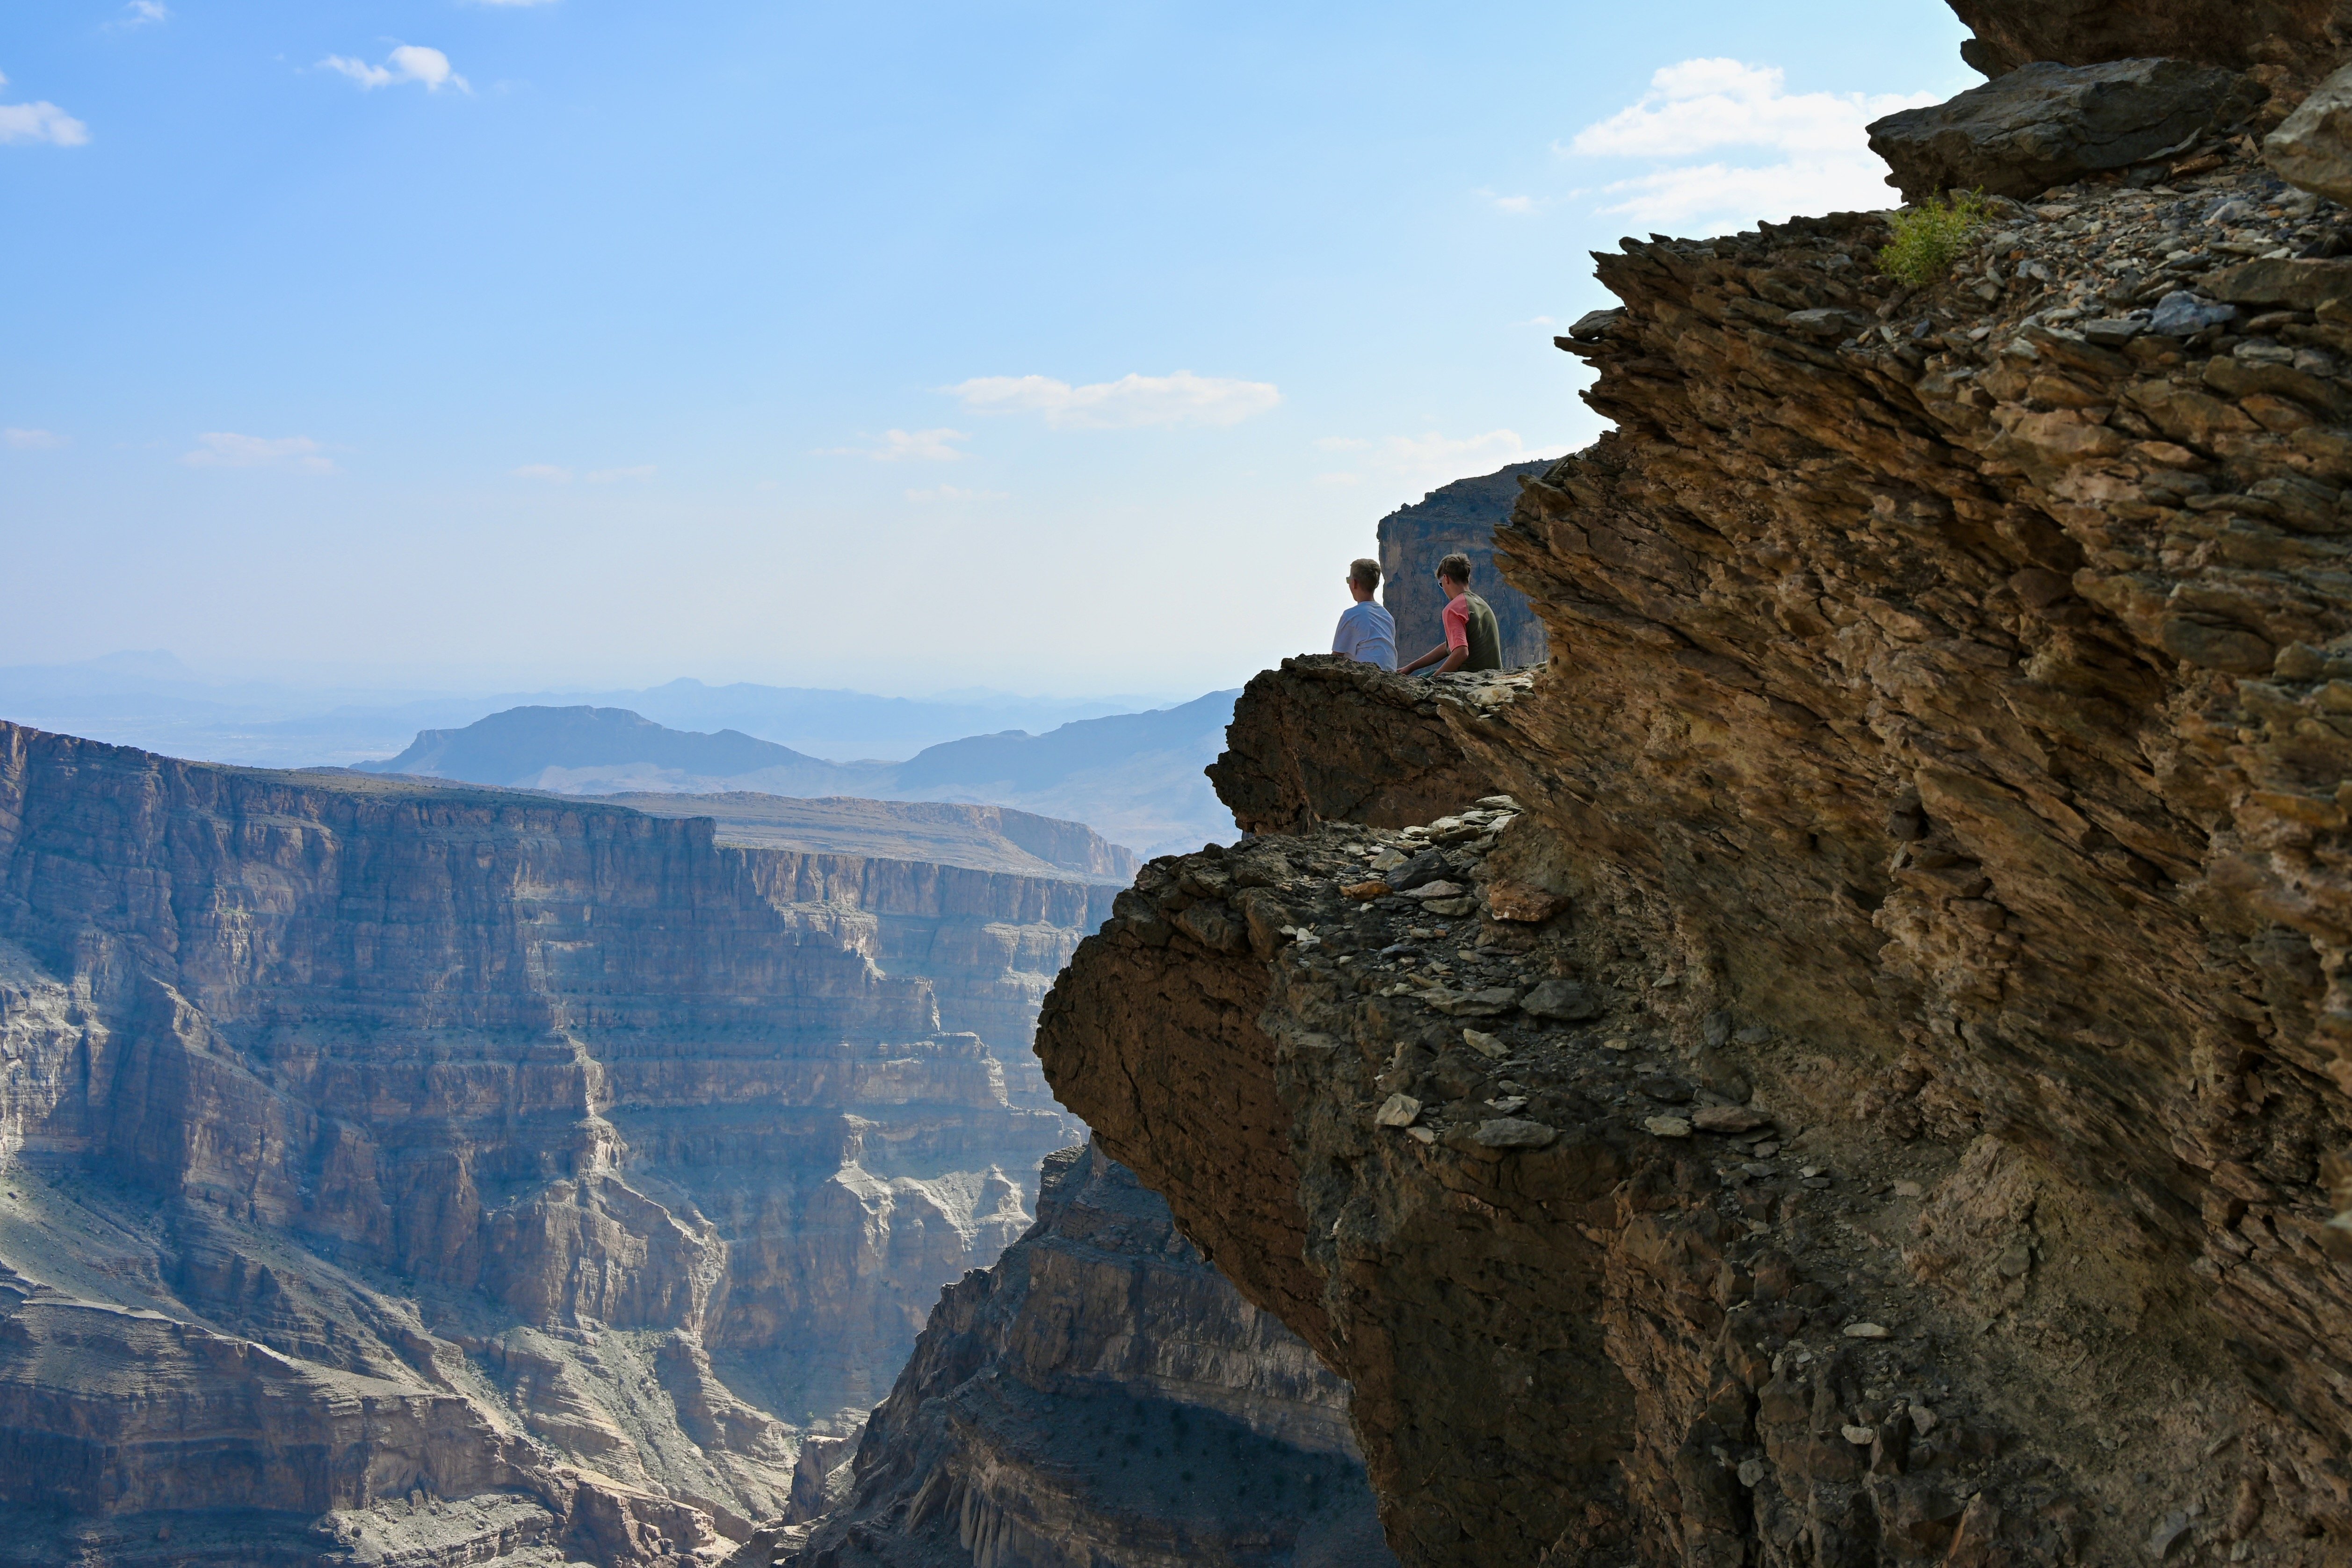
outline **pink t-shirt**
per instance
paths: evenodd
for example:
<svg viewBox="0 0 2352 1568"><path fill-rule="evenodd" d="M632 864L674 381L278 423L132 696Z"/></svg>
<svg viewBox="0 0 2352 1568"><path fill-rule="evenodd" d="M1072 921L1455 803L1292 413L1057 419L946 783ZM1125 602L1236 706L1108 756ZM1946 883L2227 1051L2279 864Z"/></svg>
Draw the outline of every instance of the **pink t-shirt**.
<svg viewBox="0 0 2352 1568"><path fill-rule="evenodd" d="M1441 612L1444 631L1449 650L1466 651L1469 645L1467 634L1468 598L1466 594L1450 598Z"/></svg>

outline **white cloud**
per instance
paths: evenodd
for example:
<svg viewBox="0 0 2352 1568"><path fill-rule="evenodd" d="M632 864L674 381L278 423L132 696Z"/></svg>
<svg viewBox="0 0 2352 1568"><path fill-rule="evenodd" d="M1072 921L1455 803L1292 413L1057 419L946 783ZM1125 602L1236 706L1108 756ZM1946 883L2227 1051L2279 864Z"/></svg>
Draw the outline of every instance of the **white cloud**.
<svg viewBox="0 0 2352 1568"><path fill-rule="evenodd" d="M410 82L421 83L431 93L446 85L470 94L471 89L466 78L455 73L446 54L438 49L422 46L402 45L391 50L383 66L371 66L361 60L331 55L319 62L320 66L348 76L368 89Z"/></svg>
<svg viewBox="0 0 2352 1568"><path fill-rule="evenodd" d="M904 493L908 501L919 503L994 501L1010 499L1008 492L968 489L948 485L941 485L934 487L920 489L908 489Z"/></svg>
<svg viewBox="0 0 2352 1568"><path fill-rule="evenodd" d="M612 467L587 471L584 476L591 484L610 484L619 482L641 481L652 478L657 471L654 465L635 465Z"/></svg>
<svg viewBox="0 0 2352 1568"><path fill-rule="evenodd" d="M1704 225L1715 233L1802 213L1877 208L1895 199L1885 182L1885 167L1867 148L1866 125L1887 113L1939 100L1937 94L1788 93L1782 70L1727 58L1697 58L1660 68L1640 101L1584 129L1556 152L1572 157L1679 160L1735 148L1757 149L1778 161L1743 163L1717 157L1702 163L1677 163L1606 183L1601 193L1615 200L1598 209L1644 224Z"/></svg>
<svg viewBox="0 0 2352 1568"><path fill-rule="evenodd" d="M65 438L47 430L9 427L0 430L0 444L14 450L40 450L56 448L65 444Z"/></svg>
<svg viewBox="0 0 2352 1568"><path fill-rule="evenodd" d="M130 0L125 8L130 16L113 25L120 26L128 27L162 23L168 19L171 14L167 6L159 0Z"/></svg>
<svg viewBox="0 0 2352 1568"><path fill-rule="evenodd" d="M1317 439L1313 444L1318 450L1334 451L1349 451L1367 449L1372 444L1370 441L1360 438L1328 436Z"/></svg>
<svg viewBox="0 0 2352 1568"><path fill-rule="evenodd" d="M218 432L198 434L198 447L184 455L181 461L190 465L211 467L274 467L317 474L336 473L336 466L315 440L301 436L266 438Z"/></svg>
<svg viewBox="0 0 2352 1568"><path fill-rule="evenodd" d="M1489 189L1481 188L1473 193L1491 204L1496 210L1513 215L1528 215L1532 214L1540 204L1537 198L1523 194L1505 195Z"/></svg>
<svg viewBox="0 0 2352 1568"><path fill-rule="evenodd" d="M509 471L509 476L555 483L568 483L573 476L569 469L558 465L543 464L530 464L519 466Z"/></svg>
<svg viewBox="0 0 2352 1568"><path fill-rule="evenodd" d="M1049 427L1097 429L1191 424L1227 426L1276 407L1281 397L1274 383L1199 376L1186 370L1167 376L1149 377L1131 373L1115 382L1077 385L1042 376L974 378L945 390L974 412L985 413L1041 413Z"/></svg>
<svg viewBox="0 0 2352 1568"><path fill-rule="evenodd" d="M1319 486L1334 487L1357 486L1362 482L1362 476L1347 472L1328 472L1317 475L1315 482Z"/></svg>
<svg viewBox="0 0 2352 1568"><path fill-rule="evenodd" d="M51 102L40 101L22 104L0 104L0 144L19 141L45 142L61 147L84 145L89 140L87 126ZM0 74L0 86L6 86L7 78Z"/></svg>
<svg viewBox="0 0 2352 1568"><path fill-rule="evenodd" d="M843 447L818 449L817 455L867 457L878 461L953 461L970 455L950 444L971 439L969 433L942 427L911 432L895 428L885 431L879 444L868 447Z"/></svg>

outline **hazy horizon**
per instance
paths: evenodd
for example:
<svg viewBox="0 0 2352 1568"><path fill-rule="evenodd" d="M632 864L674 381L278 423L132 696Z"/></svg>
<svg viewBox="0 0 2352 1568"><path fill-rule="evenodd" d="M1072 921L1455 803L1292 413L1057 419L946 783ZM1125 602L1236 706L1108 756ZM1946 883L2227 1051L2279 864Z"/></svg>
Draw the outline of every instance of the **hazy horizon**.
<svg viewBox="0 0 2352 1568"><path fill-rule="evenodd" d="M1892 204L1860 129L1873 113L1970 84L1948 12L1831 0L1795 14L1708 3L1664 12L1591 5L1101 8L796 7L713 0L683 13L562 1L360 0L331 5L87 2L15 13L0 43L0 179L21 243L0 264L16 311L0 353L0 539L28 593L0 625L0 665L162 647L208 672L307 671L428 686L644 685L674 677L870 689L1202 693L1328 640L1346 560L1369 551L1378 517L1440 484L1585 444L1601 429L1552 334L1606 299L1582 255L1628 231L1724 232L1794 212Z"/></svg>

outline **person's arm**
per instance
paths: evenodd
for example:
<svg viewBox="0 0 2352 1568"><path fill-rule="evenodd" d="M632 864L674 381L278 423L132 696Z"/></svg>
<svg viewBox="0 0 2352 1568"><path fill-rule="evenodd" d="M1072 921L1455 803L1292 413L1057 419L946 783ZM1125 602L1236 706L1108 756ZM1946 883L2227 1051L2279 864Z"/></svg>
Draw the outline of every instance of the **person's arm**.
<svg viewBox="0 0 2352 1568"><path fill-rule="evenodd" d="M1469 655L1469 651L1466 647L1449 649L1444 660L1433 673L1441 674L1456 671L1465 664Z"/></svg>
<svg viewBox="0 0 2352 1568"><path fill-rule="evenodd" d="M1450 658L1452 651L1447 643L1442 643L1425 653L1400 668L1399 674L1412 674L1425 666ZM1466 658L1466 649L1461 656Z"/></svg>

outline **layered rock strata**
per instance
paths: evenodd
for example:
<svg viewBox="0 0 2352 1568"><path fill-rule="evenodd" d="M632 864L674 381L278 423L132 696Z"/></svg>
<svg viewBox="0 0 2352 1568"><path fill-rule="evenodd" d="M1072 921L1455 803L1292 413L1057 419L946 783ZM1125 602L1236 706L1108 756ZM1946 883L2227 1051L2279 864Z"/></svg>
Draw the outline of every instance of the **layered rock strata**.
<svg viewBox="0 0 2352 1568"><path fill-rule="evenodd" d="M831 1512L811 1528L770 1531L732 1560L736 1567L1024 1563L1038 1568L1136 1568L1162 1564L1391 1564L1347 1417L1348 1390L1292 1333L1246 1301L1175 1232L1167 1206L1097 1150L1074 1147L1047 1159L1036 1226L988 1271L976 1271L947 1291L891 1396L875 1413Z"/></svg>
<svg viewBox="0 0 2352 1568"><path fill-rule="evenodd" d="M1495 568L1495 535L1516 504L1521 479L1549 467L1549 460L1511 464L1491 474L1454 481L1387 515L1377 524L1378 555L1383 570L1382 603L1394 619L1400 663L1439 645L1445 639L1440 617L1446 600L1433 580L1436 564L1450 553L1462 552L1471 559L1473 586L1496 612L1504 664L1514 668L1539 664L1547 656L1543 626L1520 591L1499 576Z"/></svg>
<svg viewBox="0 0 2352 1568"><path fill-rule="evenodd" d="M1961 49L1969 65L1993 77L2039 60L2075 66L2130 58L2164 57L2260 72L2272 78L2302 87L2352 59L2352 4L2338 0L1949 0L1952 10L1976 35Z"/></svg>
<svg viewBox="0 0 2352 1568"><path fill-rule="evenodd" d="M802 1432L877 1392L913 1341L940 1283L991 1259L1026 1227L1029 1176L1068 1119L1007 1103L1004 1068L976 1035L943 1030L932 987L903 967L887 921L897 905L977 932L1087 919L1087 889L983 873L715 847L709 824L528 796L208 767L0 725L0 1371L1 1531L21 1561L457 1563L537 1552L617 1566L709 1557L784 1507Z"/></svg>
<svg viewBox="0 0 2352 1568"><path fill-rule="evenodd" d="M1500 546L1561 654L1520 694L1476 704L1372 674L1286 668L1244 695L1231 749L1298 796L1234 852L1153 862L1047 999L1039 1046L1054 1087L1252 1300L1282 1316L1356 1387L1355 1420L1399 1557L1437 1563L2334 1562L2352 1541L2352 1262L2332 1218L2352 1194L2352 1002L2343 994L2352 691L2352 350L2331 246L2341 214L2280 196L2244 143L2148 191L2085 186L2010 209L1948 280L1911 294L1874 273L1879 220L1850 215L1707 242L1630 242L1599 271L1623 303L1566 342L1599 364L1591 401L1618 428L1530 486ZM1321 765L1318 708L1409 710L1429 699L1495 796L1411 834L1342 821L1380 789L1352 719L1336 718L1339 766ZM1433 772L1427 731L1413 729L1412 777Z"/></svg>

